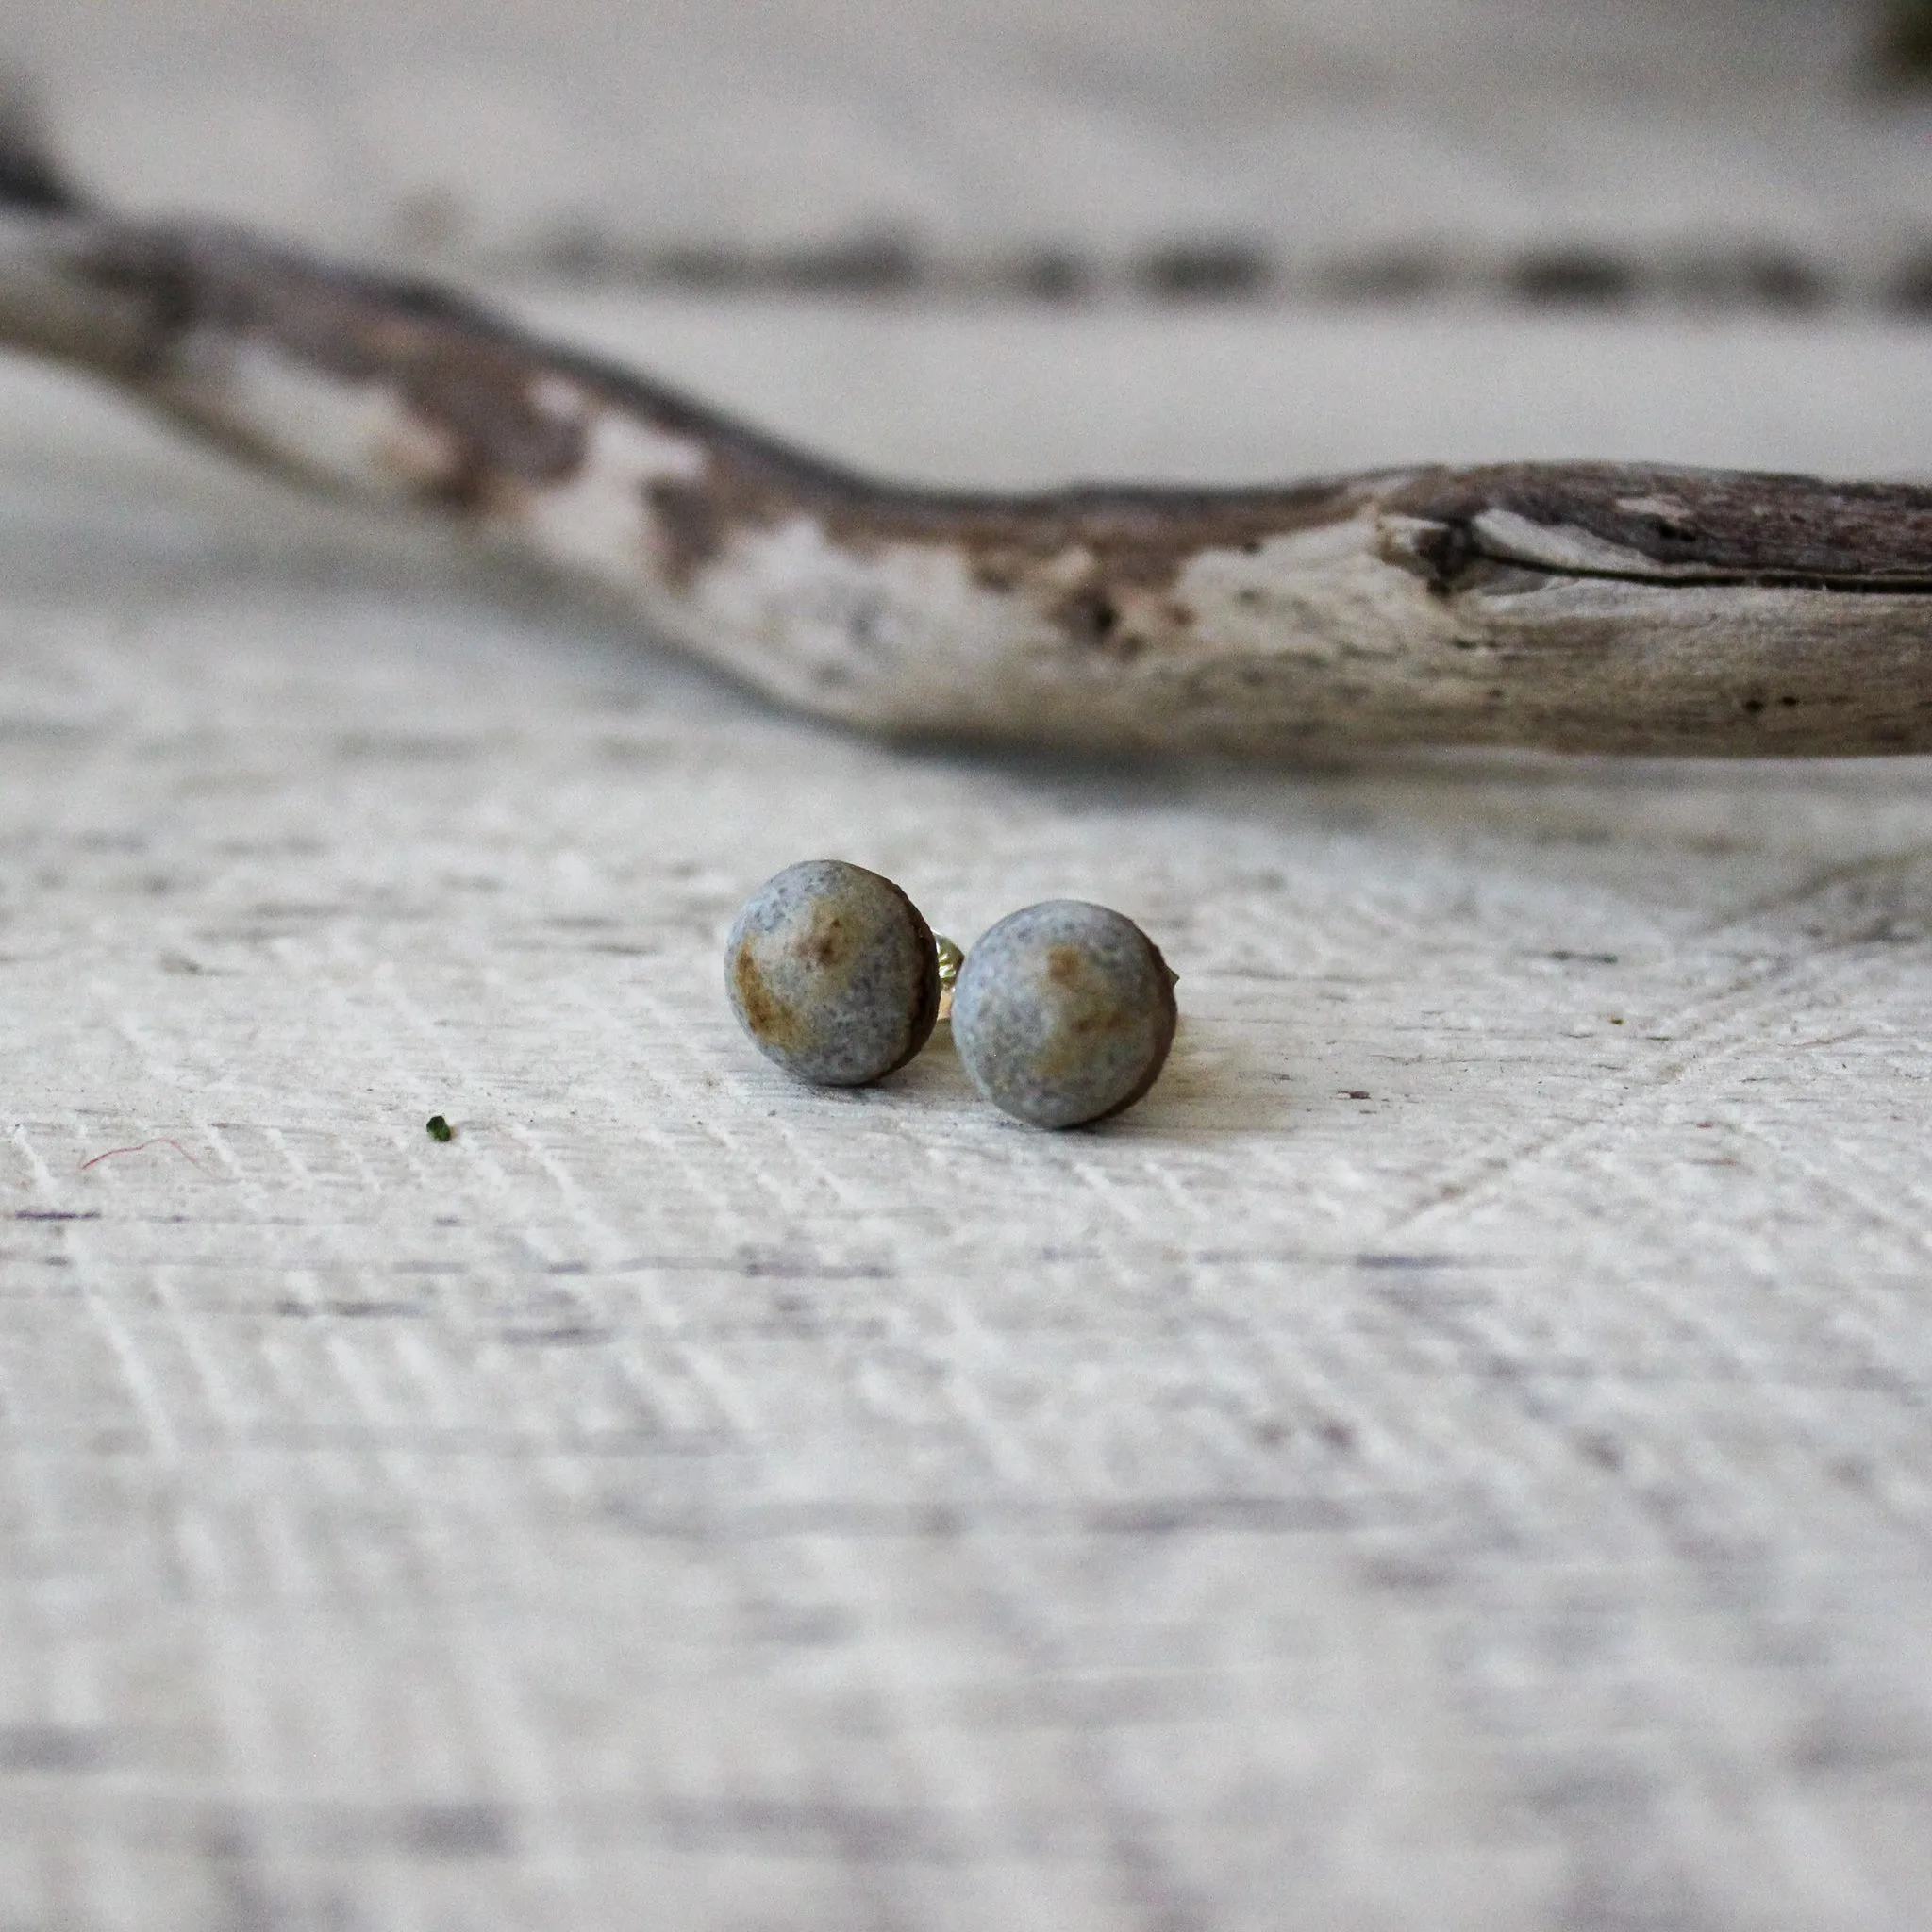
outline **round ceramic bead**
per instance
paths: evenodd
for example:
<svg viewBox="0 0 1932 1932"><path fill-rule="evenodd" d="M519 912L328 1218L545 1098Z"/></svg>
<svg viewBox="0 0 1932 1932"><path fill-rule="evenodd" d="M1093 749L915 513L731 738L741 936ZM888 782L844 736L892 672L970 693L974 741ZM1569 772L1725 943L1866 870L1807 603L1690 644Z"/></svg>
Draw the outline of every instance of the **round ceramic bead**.
<svg viewBox="0 0 1932 1932"><path fill-rule="evenodd" d="M1120 1111L1148 1091L1167 1058L1176 1023L1174 979L1157 947L1130 920L1107 908L1078 901L1050 901L1017 911L992 927L968 953L955 986L951 1015L954 1042L971 1078L985 1097L1011 1115L1045 1129L1076 1126Z"/></svg>
<svg viewBox="0 0 1932 1932"><path fill-rule="evenodd" d="M875 1080L907 1063L929 1038L938 1014L940 988L936 942L925 922L900 887L874 873L839 860L794 864L766 882L741 910L727 940L724 967L727 993L738 1018L760 1051L798 1078L824 1086L858 1086Z"/></svg>

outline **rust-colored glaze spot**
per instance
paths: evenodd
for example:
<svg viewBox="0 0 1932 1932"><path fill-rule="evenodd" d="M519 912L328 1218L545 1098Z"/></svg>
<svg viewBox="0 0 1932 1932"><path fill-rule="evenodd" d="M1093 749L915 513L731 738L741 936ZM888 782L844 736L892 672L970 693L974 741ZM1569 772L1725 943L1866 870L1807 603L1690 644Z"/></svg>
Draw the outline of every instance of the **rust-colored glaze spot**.
<svg viewBox="0 0 1932 1932"><path fill-rule="evenodd" d="M1096 1038L1132 1032L1141 1024L1139 1013L1093 986L1086 960L1076 947L1058 944L1047 949L1047 975L1050 982L1068 995L1052 1042L1041 1049L1036 1065L1041 1075L1055 1081L1075 1074L1090 1062Z"/></svg>
<svg viewBox="0 0 1932 1932"><path fill-rule="evenodd" d="M796 1043L796 1027L793 1014L770 991L748 942L740 946L732 964L733 984L745 1023L756 1038L786 1050Z"/></svg>
<svg viewBox="0 0 1932 1932"><path fill-rule="evenodd" d="M1126 1030L1138 1024L1136 1014L1116 1001L1094 995L1087 960L1079 947L1057 943L1046 950L1048 981L1071 994L1084 991L1088 996L1070 1003L1073 1008L1065 1024L1070 1041L1091 1040L1094 1035Z"/></svg>
<svg viewBox="0 0 1932 1932"><path fill-rule="evenodd" d="M1138 1015L1117 1003L1108 1005L1092 1004L1073 1022L1073 1031L1076 1036L1087 1037L1100 1033L1128 1030L1138 1024Z"/></svg>
<svg viewBox="0 0 1932 1932"><path fill-rule="evenodd" d="M1116 1003L1091 1003L1061 1028L1057 1043L1040 1054L1038 1070L1048 1078L1058 1079L1071 1075L1089 1063L1095 1036L1130 1032L1140 1024L1137 1016Z"/></svg>
<svg viewBox="0 0 1932 1932"><path fill-rule="evenodd" d="M1085 975L1085 961L1079 949L1071 945L1059 944L1049 947L1047 955L1048 975L1054 984L1070 989L1079 984Z"/></svg>
<svg viewBox="0 0 1932 1932"><path fill-rule="evenodd" d="M829 972L846 963L853 953L852 936L841 915L820 908L814 909L809 926L798 942L797 950L801 958L816 967Z"/></svg>

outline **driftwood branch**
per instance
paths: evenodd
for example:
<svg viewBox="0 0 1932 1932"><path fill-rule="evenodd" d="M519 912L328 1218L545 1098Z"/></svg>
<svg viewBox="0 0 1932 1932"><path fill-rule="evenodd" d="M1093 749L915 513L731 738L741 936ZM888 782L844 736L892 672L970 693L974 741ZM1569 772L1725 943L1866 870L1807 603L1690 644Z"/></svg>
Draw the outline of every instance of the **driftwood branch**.
<svg viewBox="0 0 1932 1932"><path fill-rule="evenodd" d="M635 375L533 340L444 291L338 270L230 229L128 224L83 208L31 158L0 159L0 343L85 369L230 451L308 482L437 510L629 594L653 629L785 702L873 729L1151 747L1210 746L1270 756L1394 741L1695 754L1870 754L1932 750L1932 487L1625 465L1435 466L1230 491L1100 489L1013 497L933 491L873 481L784 445Z"/></svg>

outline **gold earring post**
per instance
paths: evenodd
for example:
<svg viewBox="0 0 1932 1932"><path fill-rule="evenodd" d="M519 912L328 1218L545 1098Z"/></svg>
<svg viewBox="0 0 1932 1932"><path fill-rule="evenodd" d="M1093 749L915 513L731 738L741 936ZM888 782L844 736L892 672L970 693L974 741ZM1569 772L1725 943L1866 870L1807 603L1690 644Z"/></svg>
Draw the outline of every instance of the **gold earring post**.
<svg viewBox="0 0 1932 1932"><path fill-rule="evenodd" d="M965 957L963 950L955 942L942 936L935 936L940 989L938 1019L941 1024L950 1020L955 986Z"/></svg>

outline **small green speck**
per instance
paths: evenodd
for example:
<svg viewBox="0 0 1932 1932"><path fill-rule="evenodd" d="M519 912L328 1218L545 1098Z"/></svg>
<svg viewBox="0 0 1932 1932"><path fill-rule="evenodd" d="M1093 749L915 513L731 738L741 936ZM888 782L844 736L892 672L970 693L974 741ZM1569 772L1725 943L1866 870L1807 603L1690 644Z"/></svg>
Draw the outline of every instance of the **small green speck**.
<svg viewBox="0 0 1932 1932"><path fill-rule="evenodd" d="M441 1113L430 1117L426 1123L426 1130L431 1139L439 1142L448 1142L454 1138L454 1131L445 1118Z"/></svg>

